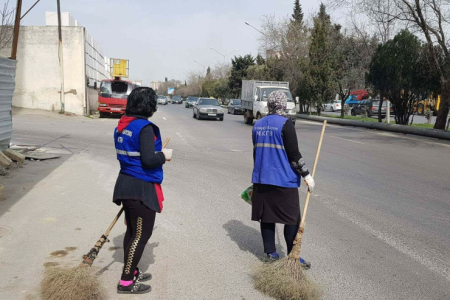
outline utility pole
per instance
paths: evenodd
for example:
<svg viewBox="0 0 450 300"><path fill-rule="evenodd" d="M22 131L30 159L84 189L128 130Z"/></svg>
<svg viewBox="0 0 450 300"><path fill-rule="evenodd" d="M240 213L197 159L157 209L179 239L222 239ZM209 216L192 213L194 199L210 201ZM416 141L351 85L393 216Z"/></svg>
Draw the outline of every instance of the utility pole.
<svg viewBox="0 0 450 300"><path fill-rule="evenodd" d="M19 34L20 26L21 14L22 4L22 0L17 0L16 12L15 16L15 20L14 31L12 48L11 53L11 58L12 60L16 60L17 58L17 50Z"/></svg>
<svg viewBox="0 0 450 300"><path fill-rule="evenodd" d="M59 45L59 57L60 71L61 85L60 98L61 110L61 114L65 114L65 104L64 83L64 76L63 55L62 35L61 24L61 15L60 4L60 0L57 0L57 5L58 21L58 25Z"/></svg>
<svg viewBox="0 0 450 300"><path fill-rule="evenodd" d="M391 100L387 99L386 108L386 123L389 124L390 124L390 101ZM390 24L391 20L389 19L388 18L387 29L387 34L386 42L389 41L390 37ZM388 13L390 10L390 0L388 0Z"/></svg>

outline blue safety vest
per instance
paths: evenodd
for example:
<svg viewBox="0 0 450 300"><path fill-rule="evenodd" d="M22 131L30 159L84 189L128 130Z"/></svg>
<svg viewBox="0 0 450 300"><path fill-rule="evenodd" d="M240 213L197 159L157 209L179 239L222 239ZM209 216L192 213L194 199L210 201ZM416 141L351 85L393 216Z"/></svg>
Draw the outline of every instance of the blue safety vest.
<svg viewBox="0 0 450 300"><path fill-rule="evenodd" d="M290 119L277 115L269 115L256 122L253 128L253 139L255 154L254 168L252 178L252 183L257 184L264 184L290 188L296 188L300 187L300 175L295 172L288 159L284 146L282 135L282 131L284 124Z"/></svg>
<svg viewBox="0 0 450 300"><path fill-rule="evenodd" d="M121 168L121 173L140 179L147 182L151 182L161 184L163 180L163 170L162 166L152 169L143 169L140 158L141 155L140 150L140 133L143 128L149 125L153 126L154 133L156 137L155 142L155 151L159 153L162 149L162 143L159 128L148 120L142 119L138 119L133 121L120 133L116 127L114 136L117 155L117 159L119 160Z"/></svg>

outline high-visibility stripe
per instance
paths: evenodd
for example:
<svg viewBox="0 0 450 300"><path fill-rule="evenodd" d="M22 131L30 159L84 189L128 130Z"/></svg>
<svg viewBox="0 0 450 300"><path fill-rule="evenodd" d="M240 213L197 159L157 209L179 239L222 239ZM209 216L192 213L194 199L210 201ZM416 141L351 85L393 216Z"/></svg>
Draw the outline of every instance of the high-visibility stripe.
<svg viewBox="0 0 450 300"><path fill-rule="evenodd" d="M140 152L130 152L122 150L116 149L117 154L121 155L125 155L133 157L139 157L141 156Z"/></svg>
<svg viewBox="0 0 450 300"><path fill-rule="evenodd" d="M284 146L280 145L265 143L258 143L254 146L257 148L259 147L264 148L273 148L285 150Z"/></svg>

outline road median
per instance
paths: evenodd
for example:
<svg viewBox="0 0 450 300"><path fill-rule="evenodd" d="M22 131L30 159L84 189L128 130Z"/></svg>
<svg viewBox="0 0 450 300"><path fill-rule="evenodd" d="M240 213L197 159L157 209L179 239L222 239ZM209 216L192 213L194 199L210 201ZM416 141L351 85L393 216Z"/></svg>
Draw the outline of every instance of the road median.
<svg viewBox="0 0 450 300"><path fill-rule="evenodd" d="M346 126L363 127L363 128L380 130L406 134L410 134L441 139L446 140L450 140L450 132L448 131L432 129L413 127L405 125L390 124L375 122L369 122L328 117L322 117L304 114L297 114L297 118L302 119L313 121L322 122L326 119L328 123L341 125Z"/></svg>

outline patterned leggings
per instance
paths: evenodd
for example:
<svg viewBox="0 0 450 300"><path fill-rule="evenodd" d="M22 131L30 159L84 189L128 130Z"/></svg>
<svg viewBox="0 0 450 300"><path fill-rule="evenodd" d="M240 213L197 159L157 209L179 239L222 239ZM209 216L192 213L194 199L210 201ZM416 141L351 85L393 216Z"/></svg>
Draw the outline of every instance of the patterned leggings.
<svg viewBox="0 0 450 300"><path fill-rule="evenodd" d="M141 201L135 200L121 200L124 208L127 225L127 230L125 235L123 244L124 252L124 267L121 280L129 281L133 280L135 271L143 253L145 247L152 234L155 221L156 212L145 206Z"/></svg>

